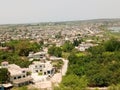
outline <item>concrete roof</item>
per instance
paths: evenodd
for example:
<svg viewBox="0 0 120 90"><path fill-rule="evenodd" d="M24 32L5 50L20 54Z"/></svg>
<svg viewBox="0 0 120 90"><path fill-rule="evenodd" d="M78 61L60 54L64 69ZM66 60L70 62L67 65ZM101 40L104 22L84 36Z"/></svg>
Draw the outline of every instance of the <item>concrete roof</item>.
<svg viewBox="0 0 120 90"><path fill-rule="evenodd" d="M14 64L10 64L9 66L8 64L8 71L9 71L11 76L18 75L22 74L23 69L18 66Z"/></svg>
<svg viewBox="0 0 120 90"><path fill-rule="evenodd" d="M38 53L34 53L34 55L46 54L46 52L36 52Z"/></svg>

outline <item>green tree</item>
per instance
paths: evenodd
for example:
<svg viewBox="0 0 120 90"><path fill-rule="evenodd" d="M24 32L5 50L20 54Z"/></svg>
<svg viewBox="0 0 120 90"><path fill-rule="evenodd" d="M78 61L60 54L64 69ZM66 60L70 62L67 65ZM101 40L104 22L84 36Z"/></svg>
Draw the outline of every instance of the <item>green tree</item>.
<svg viewBox="0 0 120 90"><path fill-rule="evenodd" d="M1 84L6 83L9 81L10 75L8 71L8 69L4 68L0 68L0 82Z"/></svg>
<svg viewBox="0 0 120 90"><path fill-rule="evenodd" d="M74 41L73 39L73 44L74 46L78 46L82 41L82 39L78 40L79 39L75 39Z"/></svg>
<svg viewBox="0 0 120 90"><path fill-rule="evenodd" d="M95 86L101 87L108 86L114 84L116 85L120 83L120 75L119 77L120 73L120 68L119 70L120 64L120 57L119 44L120 42L117 40L110 42L111 40L104 42L101 44L95 47L90 48L87 52L88 53L84 53L87 55L82 56L78 56L79 52L71 52L70 56L68 57L69 61L69 65L67 73L67 77L69 75L73 75L73 74L79 77L81 77L85 75L87 77L89 84L88 82L88 86L97 87ZM114 43L116 44L113 44Z"/></svg>
<svg viewBox="0 0 120 90"><path fill-rule="evenodd" d="M57 57L61 57L62 55L62 49L59 47L53 46L48 49L48 53L51 55L53 55Z"/></svg>
<svg viewBox="0 0 120 90"><path fill-rule="evenodd" d="M71 90L81 90L86 88L88 83L88 82L85 76L81 77L81 78L76 75L72 74L70 75L68 75L64 77L63 78L62 82L61 87L63 87L67 89L68 88Z"/></svg>
<svg viewBox="0 0 120 90"><path fill-rule="evenodd" d="M66 52L70 52L73 48L74 50L74 45L69 41L66 41L62 47L63 51Z"/></svg>
<svg viewBox="0 0 120 90"><path fill-rule="evenodd" d="M50 46L52 47L48 48L48 54L53 55L54 55L55 47L56 46Z"/></svg>
<svg viewBox="0 0 120 90"><path fill-rule="evenodd" d="M60 47L56 47L55 50L54 55L58 57L61 57L62 55L62 49Z"/></svg>
<svg viewBox="0 0 120 90"><path fill-rule="evenodd" d="M120 51L120 41L119 41L114 38L110 39L109 41L105 42L104 46L105 46L106 51Z"/></svg>

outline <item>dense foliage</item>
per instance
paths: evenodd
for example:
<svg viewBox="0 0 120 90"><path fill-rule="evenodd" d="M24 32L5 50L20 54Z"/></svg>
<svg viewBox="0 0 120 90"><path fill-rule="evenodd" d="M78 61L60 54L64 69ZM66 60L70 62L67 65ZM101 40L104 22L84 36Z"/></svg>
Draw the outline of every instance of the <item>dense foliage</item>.
<svg viewBox="0 0 120 90"><path fill-rule="evenodd" d="M57 57L61 57L62 55L62 49L59 47L53 46L48 49L48 53L51 55L53 55Z"/></svg>
<svg viewBox="0 0 120 90"><path fill-rule="evenodd" d="M41 46L42 45L35 42L31 42L28 40L18 40L20 41L16 40L12 40L14 41L11 41L7 43L6 44L7 48L8 46L9 48L12 52L14 52L21 56L28 56L29 52L32 51L36 52L40 50Z"/></svg>
<svg viewBox="0 0 120 90"><path fill-rule="evenodd" d="M85 76L81 77L81 78L74 74L70 74L70 75L63 77L63 80L61 86L64 85L63 88L64 90L68 89L67 90L75 89L73 90L78 90L85 89L87 85L87 81L88 82Z"/></svg>
<svg viewBox="0 0 120 90"><path fill-rule="evenodd" d="M74 39L73 41L73 45L76 46L77 46L84 40L80 39Z"/></svg>
<svg viewBox="0 0 120 90"><path fill-rule="evenodd" d="M63 44L62 49L64 52L70 52L73 48L74 50L74 46L73 43L69 42L71 41L67 41Z"/></svg>
<svg viewBox="0 0 120 90"><path fill-rule="evenodd" d="M86 77L88 82L87 85L93 87L99 86L100 87L108 86L114 84L119 84L120 82L120 41L114 40L116 39L112 39L110 40L105 42L98 46L90 48L87 53L87 55L83 55L81 56L77 55L78 53L79 52L73 53L71 53L71 54L68 59L69 59L69 66L66 77L70 75L75 75L71 78L74 78L76 76L80 78L84 76ZM72 84L74 85L75 83L71 83L68 81L65 82L66 79L63 78L62 84L63 84L65 88L68 83L70 88ZM76 86L77 87L79 87L80 84Z"/></svg>
<svg viewBox="0 0 120 90"><path fill-rule="evenodd" d="M28 56L29 52L32 51L36 52L40 50L41 46L42 45L35 42L32 42L32 43L28 40L18 40L20 41L16 40L12 40L14 41L11 41L7 43L4 44L4 46L8 47L8 49L3 51L4 50L0 50L0 63L3 61L8 61L10 63L14 63L22 67L28 67L28 65L29 65L33 62L27 61L29 60L25 57Z"/></svg>
<svg viewBox="0 0 120 90"><path fill-rule="evenodd" d="M0 68L0 84L5 83L7 83L9 80L9 73L7 69L5 68Z"/></svg>

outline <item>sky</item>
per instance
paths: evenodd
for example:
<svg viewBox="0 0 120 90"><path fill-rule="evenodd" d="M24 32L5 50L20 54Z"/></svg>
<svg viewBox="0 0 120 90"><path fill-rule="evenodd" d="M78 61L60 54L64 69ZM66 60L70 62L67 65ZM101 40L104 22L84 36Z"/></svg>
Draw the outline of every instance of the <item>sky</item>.
<svg viewBox="0 0 120 90"><path fill-rule="evenodd" d="M93 19L106 18L120 18L120 0L0 0L0 24L9 24L22 23L26 23L43 22L49 22L64 21L81 20Z"/></svg>

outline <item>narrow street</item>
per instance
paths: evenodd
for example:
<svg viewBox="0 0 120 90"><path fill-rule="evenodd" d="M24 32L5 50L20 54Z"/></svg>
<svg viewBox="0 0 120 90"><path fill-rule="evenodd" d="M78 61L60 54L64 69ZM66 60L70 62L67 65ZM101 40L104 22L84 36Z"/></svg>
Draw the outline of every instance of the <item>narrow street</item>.
<svg viewBox="0 0 120 90"><path fill-rule="evenodd" d="M63 59L64 64L62 68L62 76L65 76L67 71L68 65L68 60Z"/></svg>
<svg viewBox="0 0 120 90"><path fill-rule="evenodd" d="M64 63L63 67L62 68L60 73L56 73L51 79L51 82L58 84L62 81L62 76L66 76L65 75L67 71L68 65L68 60L66 60L62 58L62 59Z"/></svg>

